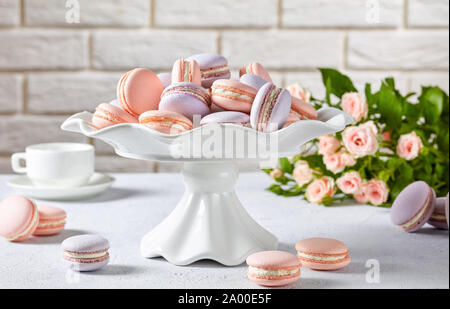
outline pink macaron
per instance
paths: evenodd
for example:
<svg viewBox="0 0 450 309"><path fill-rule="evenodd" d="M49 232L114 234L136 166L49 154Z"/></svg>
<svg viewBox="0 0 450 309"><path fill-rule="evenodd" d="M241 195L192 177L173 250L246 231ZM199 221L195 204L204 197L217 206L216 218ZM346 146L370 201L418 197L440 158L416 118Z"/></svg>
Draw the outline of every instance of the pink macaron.
<svg viewBox="0 0 450 309"><path fill-rule="evenodd" d="M257 93L257 90L238 81L223 79L214 82L211 88L211 97L214 104L226 110L231 111L237 111L246 113L250 113L252 105Z"/></svg>
<svg viewBox="0 0 450 309"><path fill-rule="evenodd" d="M93 126L98 129L102 129L111 126L122 123L138 123L138 119L120 108L112 104L106 103L101 103L96 109L95 113L93 114L92 121Z"/></svg>
<svg viewBox="0 0 450 309"><path fill-rule="evenodd" d="M175 112L167 111L149 111L142 114L139 119L140 123L152 129L165 134L179 134L189 130L193 129L193 125L191 120L181 114Z"/></svg>
<svg viewBox="0 0 450 309"><path fill-rule="evenodd" d="M250 122L252 127L258 131L271 132L278 130L285 124L290 112L292 101L291 96L287 90L276 87L273 83L268 83L260 88L253 103L250 115Z"/></svg>
<svg viewBox="0 0 450 309"><path fill-rule="evenodd" d="M262 78L268 82L273 82L269 74L263 66L259 63L255 62L252 62L247 65L241 68L240 71L240 75L241 77L246 74L249 74L256 75Z"/></svg>
<svg viewBox="0 0 450 309"><path fill-rule="evenodd" d="M209 92L205 89L197 84L186 82L173 84L166 88L162 94L159 110L176 112L182 114L192 120L194 115L198 115L202 117L210 113L210 108L211 100Z"/></svg>
<svg viewBox="0 0 450 309"><path fill-rule="evenodd" d="M119 82L117 88L117 97L123 109L127 112L136 117L137 117L144 112L150 110L157 110L159 105L160 97L164 89L161 81L155 73L147 69L142 68L138 68L126 73Z"/></svg>
<svg viewBox="0 0 450 309"><path fill-rule="evenodd" d="M439 229L443 229L448 230L449 228L447 220L446 211L446 209L447 197L436 198L436 203L434 211L428 221L429 224Z"/></svg>
<svg viewBox="0 0 450 309"><path fill-rule="evenodd" d="M352 261L349 255L349 251L346 245L340 241L328 238L309 238L297 242L296 247L298 259L301 261L302 265L314 270L338 270L348 265Z"/></svg>
<svg viewBox="0 0 450 309"><path fill-rule="evenodd" d="M318 119L318 113L314 107L310 104L299 99L300 98L292 97L292 99L291 112L296 113L309 119L316 120Z"/></svg>
<svg viewBox="0 0 450 309"><path fill-rule="evenodd" d="M36 204L32 201L22 196L11 196L0 202L0 235L12 242L19 242L24 240L34 233L39 223L39 216Z"/></svg>
<svg viewBox="0 0 450 309"><path fill-rule="evenodd" d="M54 235L58 234L63 231L66 223L67 216L65 211L59 208L50 206L38 206L39 219L39 223L36 229L32 235L39 236L47 236Z"/></svg>
<svg viewBox="0 0 450 309"><path fill-rule="evenodd" d="M171 80L173 84L181 82L188 82L197 84L201 86L201 73L200 68L198 64L195 60L178 59L173 65L172 76Z"/></svg>
<svg viewBox="0 0 450 309"><path fill-rule="evenodd" d="M409 185L405 188L402 191L397 197L393 203L390 214L391 218L391 221L402 229L407 232L414 232L420 229L431 217L434 211L436 203L436 195L434 190L426 183L422 181L418 181Z"/></svg>
<svg viewBox="0 0 450 309"><path fill-rule="evenodd" d="M202 87L209 88L213 83L213 82L219 79L229 79L231 75L230 68L229 70L228 62L226 58L220 55L213 53L204 53L200 54L194 55L186 59L187 61L194 60L199 64L201 72L202 80Z"/></svg>
<svg viewBox="0 0 450 309"><path fill-rule="evenodd" d="M292 124L298 121L303 120L304 120L301 115L299 115L296 113L290 112L286 121L283 127L283 128L287 127Z"/></svg>
<svg viewBox="0 0 450 309"><path fill-rule="evenodd" d="M202 119L201 120L200 124L203 125L211 124L212 123L227 124L244 125L244 126L248 124L250 119L248 114L240 112L230 111L225 111L223 112L217 112L206 116Z"/></svg>
<svg viewBox="0 0 450 309"><path fill-rule="evenodd" d="M259 285L271 287L285 286L295 282L300 278L301 272L300 268L301 264L295 255L287 252L279 251L263 251L250 255L246 260L246 262L249 267L247 273L249 280Z"/></svg>

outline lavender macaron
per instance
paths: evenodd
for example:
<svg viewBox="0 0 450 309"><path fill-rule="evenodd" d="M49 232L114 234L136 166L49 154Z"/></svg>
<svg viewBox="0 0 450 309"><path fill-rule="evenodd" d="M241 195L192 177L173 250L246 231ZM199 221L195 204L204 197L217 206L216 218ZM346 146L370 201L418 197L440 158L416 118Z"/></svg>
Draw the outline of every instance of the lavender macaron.
<svg viewBox="0 0 450 309"><path fill-rule="evenodd" d="M70 269L81 272L98 270L108 264L109 260L109 244L108 240L100 236L87 234L89 235L80 235L71 237L66 239L62 242L63 258L69 265Z"/></svg>
<svg viewBox="0 0 450 309"><path fill-rule="evenodd" d="M449 221L449 194L447 194L445 204L445 213L447 222L447 226L450 226Z"/></svg>
<svg viewBox="0 0 450 309"><path fill-rule="evenodd" d="M260 88L254 100L250 114L250 122L253 129L265 132L272 132L280 129L285 123L288 117L291 107L292 101L291 96L287 90L276 87L274 84L268 82Z"/></svg>
<svg viewBox="0 0 450 309"><path fill-rule="evenodd" d="M448 226L446 212L446 207L447 197L436 198L436 205L435 209L428 222L431 225L439 229L443 229L448 230Z"/></svg>
<svg viewBox="0 0 450 309"><path fill-rule="evenodd" d="M158 74L157 75L163 85L164 88L167 88L170 84L171 86L172 74L167 72L163 72Z"/></svg>
<svg viewBox="0 0 450 309"><path fill-rule="evenodd" d="M227 59L220 55L213 53L204 53L202 54L193 55L185 60L195 60L199 64L202 78L202 86L206 88L210 88L214 81L221 79L228 79L232 76L229 68Z"/></svg>
<svg viewBox="0 0 450 309"><path fill-rule="evenodd" d="M201 120L200 125L204 125L212 123L227 124L246 125L249 123L250 119L249 115L245 113L241 112L231 111L225 111L223 112L217 112L206 116Z"/></svg>
<svg viewBox="0 0 450 309"><path fill-rule="evenodd" d="M164 90L161 96L161 100L159 106L159 110L166 111L176 112L183 115L192 121L194 115L198 115L202 117L210 113L211 98L209 92L205 89L197 84L186 82L179 82L171 85Z"/></svg>
<svg viewBox="0 0 450 309"><path fill-rule="evenodd" d="M391 210L391 221L402 228L405 232L414 232L421 228L430 218L435 209L436 199L436 195L433 189L426 183L422 181L418 181L409 185L398 195L393 204Z"/></svg>
<svg viewBox="0 0 450 309"><path fill-rule="evenodd" d="M239 81L242 83L247 85L257 90L258 90L267 83L267 81L259 76L258 75L250 74L244 74L240 79Z"/></svg>

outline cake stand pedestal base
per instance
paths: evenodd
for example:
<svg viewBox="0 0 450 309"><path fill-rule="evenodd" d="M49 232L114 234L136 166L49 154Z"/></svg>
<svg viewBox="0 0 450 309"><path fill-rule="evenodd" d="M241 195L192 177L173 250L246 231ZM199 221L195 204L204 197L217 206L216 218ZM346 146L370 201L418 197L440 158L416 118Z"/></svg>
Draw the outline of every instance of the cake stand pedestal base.
<svg viewBox="0 0 450 309"><path fill-rule="evenodd" d="M224 265L231 266L238 265L244 262L248 255L257 252L267 250L276 250L278 243L277 238L266 230L253 220L243 207L236 195L234 187L238 177L238 168L236 163L228 163L220 162L216 163L197 162L193 163L184 163L183 173L186 190L181 200L173 211L167 218L144 237L141 243L141 252L144 257L149 258L162 256L171 263L177 265L187 265L197 261L207 259L216 261Z"/></svg>

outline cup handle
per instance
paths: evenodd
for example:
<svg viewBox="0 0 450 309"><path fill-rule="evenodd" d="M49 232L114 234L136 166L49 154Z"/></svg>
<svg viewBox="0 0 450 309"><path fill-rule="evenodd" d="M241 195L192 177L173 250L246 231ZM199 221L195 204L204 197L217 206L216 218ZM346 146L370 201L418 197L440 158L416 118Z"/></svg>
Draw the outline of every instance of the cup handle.
<svg viewBox="0 0 450 309"><path fill-rule="evenodd" d="M12 155L11 160L11 164L12 168L15 173L24 174L28 171L27 170L26 166L22 166L21 164L21 160L25 161L26 163L26 153L16 153Z"/></svg>

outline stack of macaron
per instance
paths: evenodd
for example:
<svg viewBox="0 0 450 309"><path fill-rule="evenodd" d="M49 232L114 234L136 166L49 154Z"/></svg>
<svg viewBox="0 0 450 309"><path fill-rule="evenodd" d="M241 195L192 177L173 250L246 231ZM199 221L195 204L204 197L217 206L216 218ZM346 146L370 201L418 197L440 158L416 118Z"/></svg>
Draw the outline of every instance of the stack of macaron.
<svg viewBox="0 0 450 309"><path fill-rule="evenodd" d="M27 198L22 196L11 196L0 202L0 235L12 242L19 242L28 239L31 235L38 236L47 236L59 234L64 229L66 222L66 214L64 210L50 206L37 206L34 202Z"/></svg>
<svg viewBox="0 0 450 309"><path fill-rule="evenodd" d="M277 87L273 83L269 74L261 64L252 62L241 68L239 80L232 80L227 58L217 54L205 53L174 61L172 72L156 74L146 68L138 68L128 72L120 79L117 88L117 99L109 103L102 103L96 109L91 122L92 126L98 129L124 123L139 123L157 131L167 134L178 134L193 129L194 116L200 117L200 124L204 125L212 123L241 125L251 127L259 131L268 132L276 131L297 121L309 119L317 120L317 112L314 107L291 91Z"/></svg>
<svg viewBox="0 0 450 309"><path fill-rule="evenodd" d="M390 213L392 222L406 232L414 232L422 228L427 223L439 229L449 230L449 196L446 197L436 198L436 193L428 184L422 181L418 181L409 185L398 195L393 204Z"/></svg>

